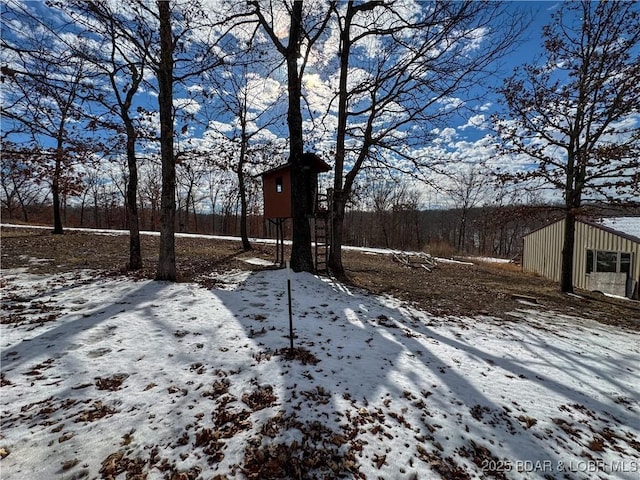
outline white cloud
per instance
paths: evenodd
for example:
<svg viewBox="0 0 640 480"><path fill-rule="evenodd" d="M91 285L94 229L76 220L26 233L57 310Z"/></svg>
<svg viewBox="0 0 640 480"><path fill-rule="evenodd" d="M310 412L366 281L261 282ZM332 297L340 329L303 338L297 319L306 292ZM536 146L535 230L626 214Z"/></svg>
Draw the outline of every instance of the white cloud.
<svg viewBox="0 0 640 480"><path fill-rule="evenodd" d="M198 93L202 93L204 89L203 88L201 85L197 85L195 84L187 87L186 90L190 93L194 93L192 92Z"/></svg>
<svg viewBox="0 0 640 480"><path fill-rule="evenodd" d="M273 79L261 77L259 74L249 74L247 79L246 90L248 95L249 108L260 111L266 110L272 107L273 103L277 101L283 94L284 88L282 84Z"/></svg>
<svg viewBox="0 0 640 480"><path fill-rule="evenodd" d="M185 113L190 114L195 114L199 112L201 108L200 104L193 99L189 98L175 98L173 101L174 108L177 110L181 110Z"/></svg>
<svg viewBox="0 0 640 480"><path fill-rule="evenodd" d="M472 127L477 129L486 130L488 126L485 115L483 114L479 114L473 116L468 119L467 123L459 128L462 130Z"/></svg>
<svg viewBox="0 0 640 480"><path fill-rule="evenodd" d="M206 131L204 135L206 137L211 137L212 133L215 137L218 133L214 134L213 132L222 132L227 133L233 131L233 126L226 122L221 122L213 120L209 122L207 133Z"/></svg>
<svg viewBox="0 0 640 480"><path fill-rule="evenodd" d="M488 28L483 27L479 27L467 32L466 36L468 43L465 47L463 51L468 52L474 51L480 49L481 45L490 33Z"/></svg>
<svg viewBox="0 0 640 480"><path fill-rule="evenodd" d="M455 97L444 97L437 100L437 104L438 103L444 106L443 109L445 111L449 111L454 110L460 108L466 104L462 99Z"/></svg>
<svg viewBox="0 0 640 480"><path fill-rule="evenodd" d="M435 143L439 144L451 142L457 135L455 128L447 127L443 129L436 128L431 131L437 138Z"/></svg>

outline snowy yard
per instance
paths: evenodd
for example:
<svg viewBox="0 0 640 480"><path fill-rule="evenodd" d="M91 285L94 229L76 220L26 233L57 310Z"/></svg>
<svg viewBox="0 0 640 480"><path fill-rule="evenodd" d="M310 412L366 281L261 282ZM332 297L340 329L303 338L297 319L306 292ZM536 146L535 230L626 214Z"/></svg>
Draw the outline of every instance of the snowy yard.
<svg viewBox="0 0 640 480"><path fill-rule="evenodd" d="M292 275L295 352L289 352L286 271L231 272L216 279L218 287L209 290L192 283L175 284L98 275L93 272L35 275L17 269L2 272L2 420L0 473L3 479L110 478L116 479L331 478L405 479L526 478L638 479L640 468L640 334L524 304L506 320L489 317L434 317L386 297L376 297L309 274Z"/></svg>

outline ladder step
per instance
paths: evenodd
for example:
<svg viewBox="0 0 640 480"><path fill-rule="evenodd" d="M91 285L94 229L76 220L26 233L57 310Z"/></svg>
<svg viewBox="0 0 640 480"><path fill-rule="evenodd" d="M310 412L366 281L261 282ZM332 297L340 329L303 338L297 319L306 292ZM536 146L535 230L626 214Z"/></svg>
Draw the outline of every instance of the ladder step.
<svg viewBox="0 0 640 480"><path fill-rule="evenodd" d="M331 215L330 209L331 207L331 196L327 193L317 193L316 198L314 227L315 239L315 268L316 272L328 273L328 260L330 244L329 234L330 230L329 222Z"/></svg>

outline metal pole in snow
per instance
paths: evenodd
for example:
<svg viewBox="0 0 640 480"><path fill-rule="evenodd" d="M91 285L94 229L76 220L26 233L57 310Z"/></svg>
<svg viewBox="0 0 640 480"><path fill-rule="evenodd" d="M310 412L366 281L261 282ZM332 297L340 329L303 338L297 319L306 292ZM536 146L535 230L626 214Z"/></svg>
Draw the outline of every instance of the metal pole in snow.
<svg viewBox="0 0 640 480"><path fill-rule="evenodd" d="M288 301L289 323L289 330L290 346L291 354L293 354L294 345L293 342L294 335L293 332L292 307L291 289L290 270L290 262L286 260L287 280Z"/></svg>

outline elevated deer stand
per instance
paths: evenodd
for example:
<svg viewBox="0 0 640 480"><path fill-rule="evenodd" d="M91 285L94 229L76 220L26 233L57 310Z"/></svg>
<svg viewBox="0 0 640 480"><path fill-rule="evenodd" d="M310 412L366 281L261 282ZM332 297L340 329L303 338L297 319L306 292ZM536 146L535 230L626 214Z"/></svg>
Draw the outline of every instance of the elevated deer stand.
<svg viewBox="0 0 640 480"><path fill-rule="evenodd" d="M291 173L292 164L289 162L262 173L264 208L264 217L276 227L276 261L282 268L285 264L284 253L284 225L287 218L292 218ZM328 195L318 195L318 174L330 171L331 167L315 154L306 152L303 156L303 161L305 172L305 187L311 190L310 199L310 204L306 206L307 215L315 219L316 253L316 271L324 269L326 272L326 263L327 251L329 246L327 240L328 210L327 206L318 206L319 200L326 199ZM323 222L324 228L319 228L319 222Z"/></svg>

